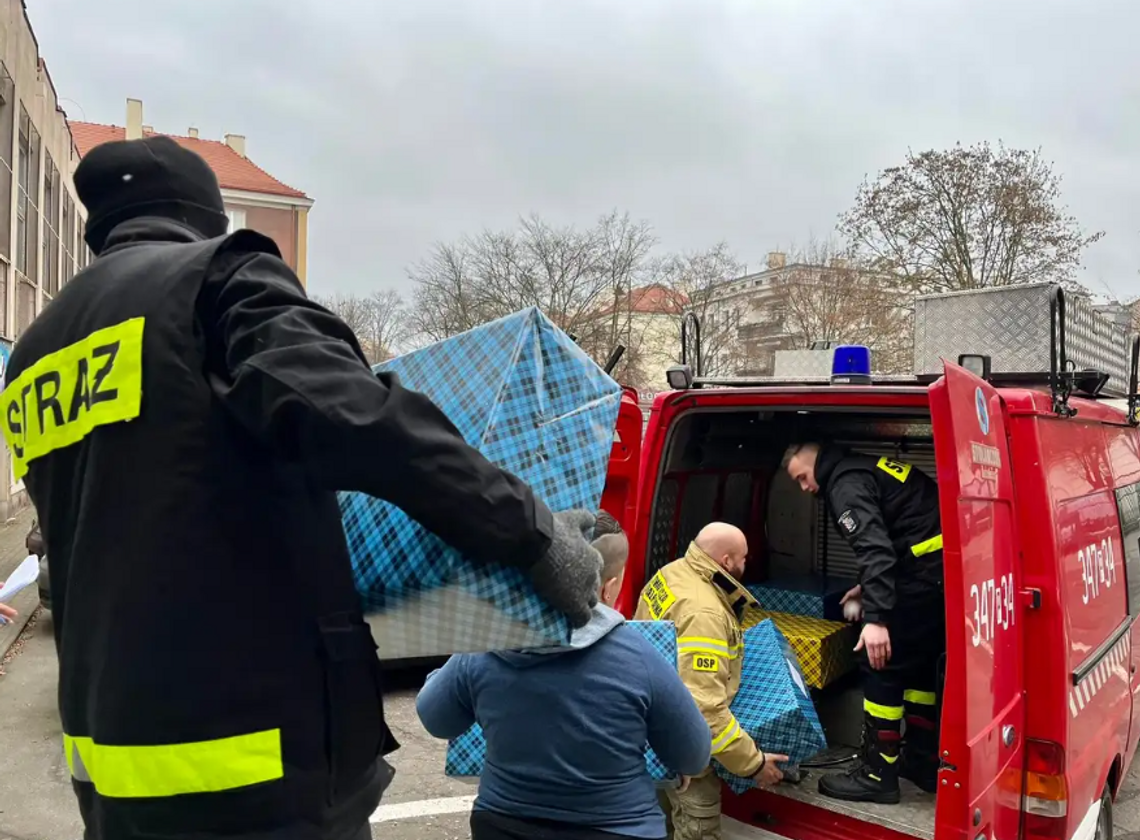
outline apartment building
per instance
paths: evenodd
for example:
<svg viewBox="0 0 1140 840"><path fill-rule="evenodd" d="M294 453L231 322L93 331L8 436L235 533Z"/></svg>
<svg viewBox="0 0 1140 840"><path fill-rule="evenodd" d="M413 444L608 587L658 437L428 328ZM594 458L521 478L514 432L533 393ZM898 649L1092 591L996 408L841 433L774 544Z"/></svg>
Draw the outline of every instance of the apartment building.
<svg viewBox="0 0 1140 840"><path fill-rule="evenodd" d="M61 287L92 259L82 239L85 213L75 194L72 176L80 158L24 7L22 0L0 0L6 12L0 15L0 368L5 365L13 344ZM13 481L9 454L5 445L0 470L7 480L0 480L0 518L6 519L27 503L22 483Z"/></svg>
<svg viewBox="0 0 1140 840"><path fill-rule="evenodd" d="M823 264L789 261L785 252L769 252L764 269L724 283L713 291L704 319L702 335L721 338L722 351L738 376L773 376L776 350L808 349L819 344L856 343L870 345L877 373L895 373L910 364L910 311L912 295L890 277L862 270L837 257Z"/></svg>
<svg viewBox="0 0 1140 840"><path fill-rule="evenodd" d="M282 182L254 163L247 155L245 136L228 133L221 142L200 137L198 129L190 127L185 135L167 134L182 146L199 154L211 167L218 178L232 229L250 228L273 239L287 262L304 284L307 278L308 214L314 202L301 191ZM158 134L152 126L144 124L143 103L136 99L127 99L125 126L99 124L73 121L70 125L80 155L105 142L127 139L137 139Z"/></svg>

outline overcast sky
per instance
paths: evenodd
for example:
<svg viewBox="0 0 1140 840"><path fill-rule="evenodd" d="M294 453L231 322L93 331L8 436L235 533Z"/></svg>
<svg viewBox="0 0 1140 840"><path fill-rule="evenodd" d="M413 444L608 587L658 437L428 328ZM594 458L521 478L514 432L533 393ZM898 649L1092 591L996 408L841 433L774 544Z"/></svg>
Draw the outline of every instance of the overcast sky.
<svg viewBox="0 0 1140 840"><path fill-rule="evenodd" d="M1107 233L1087 254L1084 281L1097 291L1140 294L1140 5L1133 0L609 0L148 0L28 0L29 14L64 106L75 118L122 125L127 96L143 99L145 122L160 131L183 133L192 124L216 140L226 132L246 134L250 158L315 199L310 228L309 275L311 290L358 292L393 286L407 290L406 268L438 241L512 224L519 215L536 211L553 222L586 224L614 207L652 223L664 249L697 249L725 239L751 267L780 245L829 234L864 175L899 162L906 151L986 140L1042 149L1063 176L1063 199L1086 228Z"/></svg>

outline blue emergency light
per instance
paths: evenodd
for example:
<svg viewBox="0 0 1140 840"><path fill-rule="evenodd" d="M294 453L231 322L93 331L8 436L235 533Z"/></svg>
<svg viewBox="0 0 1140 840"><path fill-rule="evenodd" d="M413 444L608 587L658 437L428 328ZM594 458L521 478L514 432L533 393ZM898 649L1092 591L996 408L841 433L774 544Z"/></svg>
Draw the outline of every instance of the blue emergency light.
<svg viewBox="0 0 1140 840"><path fill-rule="evenodd" d="M867 385L871 384L871 359L869 347L859 345L842 345L835 348L833 359L831 379L831 384Z"/></svg>

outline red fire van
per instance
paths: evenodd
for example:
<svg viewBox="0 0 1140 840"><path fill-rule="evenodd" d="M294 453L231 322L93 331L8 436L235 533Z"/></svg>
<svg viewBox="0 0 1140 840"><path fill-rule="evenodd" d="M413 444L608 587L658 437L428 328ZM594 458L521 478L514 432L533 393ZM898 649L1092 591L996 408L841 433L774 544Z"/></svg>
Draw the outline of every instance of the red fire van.
<svg viewBox="0 0 1140 840"><path fill-rule="evenodd" d="M632 553L619 608L631 615L642 586L660 567L679 556L700 527L712 520L730 521L745 530L751 547L746 582L788 574L855 576L855 558L813 497L800 492L778 466L789 441L823 437L862 452L906 461L938 480L944 545L947 642L941 698L941 764L937 794L924 794L905 781L902 805L862 805L829 801L815 792L819 769L808 771L802 783L725 798L725 814L762 832L796 839L917 837L929 840L1108 839L1112 837L1112 802L1140 741L1140 721L1133 721L1133 699L1140 690L1134 617L1140 610L1140 437L1136 425L1136 342L1126 384L1127 336L1115 374L1074 364L1076 330L1058 289L1051 290L1046 371L1003 370L998 358L963 347L939 374L877 381L862 385L783 381L712 381L693 374L691 364L669 372L675 390L657 395L645 429L631 393L622 404L605 507L621 519L632 535ZM858 738L861 710L857 678L815 692L816 707L829 740L840 746ZM1127 411L1107 404L1104 395L1126 396Z"/></svg>

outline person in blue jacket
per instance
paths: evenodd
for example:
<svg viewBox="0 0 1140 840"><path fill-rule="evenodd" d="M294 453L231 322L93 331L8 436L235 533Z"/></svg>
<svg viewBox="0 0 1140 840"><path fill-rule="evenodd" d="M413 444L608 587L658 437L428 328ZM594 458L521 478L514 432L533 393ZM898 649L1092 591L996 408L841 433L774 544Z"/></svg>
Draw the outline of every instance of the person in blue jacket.
<svg viewBox="0 0 1140 840"><path fill-rule="evenodd" d="M573 632L569 647L527 652L456 655L431 675L417 698L417 713L428 732L438 738L456 738L478 721L487 741L486 759L471 819L472 840L613 840L617 838L666 838L666 823L643 752L647 741L667 767L683 777L700 773L709 765L711 742L709 727L675 669L612 608L621 587L629 543L614 518L601 511L596 521L594 545L604 558L600 601L587 625Z"/></svg>

